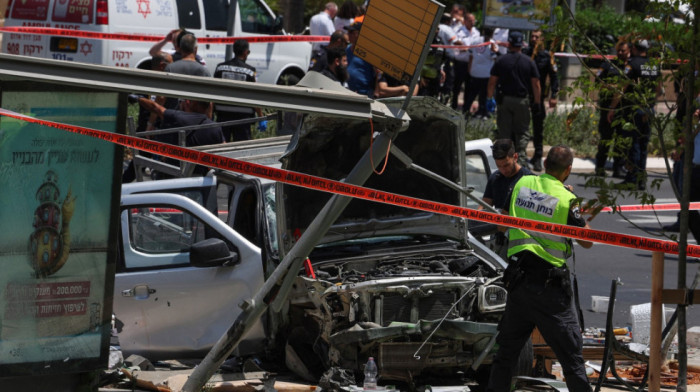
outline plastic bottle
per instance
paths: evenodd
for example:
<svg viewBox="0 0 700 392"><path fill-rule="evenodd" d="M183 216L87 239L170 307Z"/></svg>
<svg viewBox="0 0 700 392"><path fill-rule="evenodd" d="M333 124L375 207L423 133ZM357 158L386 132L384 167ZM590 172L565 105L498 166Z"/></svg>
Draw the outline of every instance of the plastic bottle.
<svg viewBox="0 0 700 392"><path fill-rule="evenodd" d="M378 369L373 357L369 357L368 361L365 366L364 371L364 377L363 390L377 390L377 381Z"/></svg>

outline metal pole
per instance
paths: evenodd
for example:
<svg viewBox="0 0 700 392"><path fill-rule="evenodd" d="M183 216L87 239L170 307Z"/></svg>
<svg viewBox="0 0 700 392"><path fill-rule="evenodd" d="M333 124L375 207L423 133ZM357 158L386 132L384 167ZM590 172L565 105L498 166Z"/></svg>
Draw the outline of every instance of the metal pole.
<svg viewBox="0 0 700 392"><path fill-rule="evenodd" d="M660 375L662 362L661 355L661 339L662 325L661 318L664 317L663 312L662 293L663 287L664 265L664 253L660 252L652 252L652 275L651 298L651 308L649 356L648 372L649 376L649 392L660 392Z"/></svg>
<svg viewBox="0 0 700 392"><path fill-rule="evenodd" d="M254 323L260 318L267 308L266 298L271 298L270 294L284 277L281 287L287 287L286 280L295 278L298 270L321 236L323 236L352 199L346 196L333 195L302 235L294 246L280 263L253 298L242 305L243 311L198 366L194 370L183 387L183 392L193 392L200 391L223 362L234 350ZM380 133L373 143L373 148L367 151L346 179L346 183L359 185L364 184L375 168L386 155L390 141L396 136L397 130ZM285 296L286 292L277 295Z"/></svg>
<svg viewBox="0 0 700 392"><path fill-rule="evenodd" d="M230 37L234 36L235 30L235 22L236 16L237 0L230 0L229 5L227 25L227 36ZM233 57L233 44L229 45L226 45L225 50L225 61L230 61Z"/></svg>

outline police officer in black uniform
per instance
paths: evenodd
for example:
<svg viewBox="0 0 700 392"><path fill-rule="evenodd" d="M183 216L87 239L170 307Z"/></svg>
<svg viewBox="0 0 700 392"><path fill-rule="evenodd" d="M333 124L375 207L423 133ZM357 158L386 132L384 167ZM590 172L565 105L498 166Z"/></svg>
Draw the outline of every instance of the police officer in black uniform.
<svg viewBox="0 0 700 392"><path fill-rule="evenodd" d="M605 165L608 158L611 143L613 143L613 177L618 178L624 178L623 163L623 155L624 151L620 148L620 143L615 143L614 138L620 126L613 126L608 119L608 114L613 98L612 88L620 78L629 58L631 48L629 42L621 42L616 45L617 54L617 58L611 61L604 61L596 74L597 80L601 85L599 92L599 103L600 113L598 130L600 139L599 140L595 163L595 175L605 177Z"/></svg>
<svg viewBox="0 0 700 392"><path fill-rule="evenodd" d="M553 56L548 50L544 48L544 38L542 30L533 30L530 36L530 45L522 50L522 53L532 58L536 65L540 76L541 96L539 107L532 111L533 136L534 154L530 161L534 171L542 171L543 143L543 125L546 114L545 105L545 101L547 94L547 80L549 77L549 87L550 97L548 102L550 108L555 108L557 103L557 96L559 89L558 67Z"/></svg>
<svg viewBox="0 0 700 392"><path fill-rule="evenodd" d="M523 35L521 31L510 31L508 38L509 45L507 54L499 57L492 68L487 90L487 107L493 106L494 95L497 99L497 123L499 139L510 138L514 143L519 156L518 161L523 166L529 167L526 150L531 135L529 131L531 104L533 112L536 112L541 105L541 99L540 76L536 65L532 59L522 53Z"/></svg>
<svg viewBox="0 0 700 392"><path fill-rule="evenodd" d="M236 40L233 45L234 58L230 60L217 65L214 74L215 78L229 79L241 81L256 82L256 69L245 62L250 51L248 40ZM254 108L216 104L215 108L218 122L222 122L236 120L252 118L256 118L256 112L259 116L263 116L259 108ZM226 142L232 141L247 140L251 139L250 124L222 126ZM264 127L262 121L258 127Z"/></svg>
<svg viewBox="0 0 700 392"><path fill-rule="evenodd" d="M658 64L654 62L650 62L647 53L649 45L647 40L641 39L634 43L632 50L632 55L625 69L625 74L628 79L622 96L615 96L607 119L612 122L616 111L621 110L626 119L634 124L634 129L624 132L624 136L630 138L631 142L627 158L627 174L624 180L618 185L623 188L630 189L644 190L646 185L646 165L651 128L650 123L657 97L661 92L661 87L659 82L660 70Z"/></svg>

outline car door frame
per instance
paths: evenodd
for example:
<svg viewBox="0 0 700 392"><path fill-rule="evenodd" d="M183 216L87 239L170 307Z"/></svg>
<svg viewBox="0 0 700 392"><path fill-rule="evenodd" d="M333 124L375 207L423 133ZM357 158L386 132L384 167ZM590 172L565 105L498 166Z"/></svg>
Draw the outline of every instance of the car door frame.
<svg viewBox="0 0 700 392"><path fill-rule="evenodd" d="M121 255L115 276L114 299L114 315L123 325L117 335L123 351L130 354L140 354L152 359L167 359L186 351L185 356L203 355L220 337L242 311L237 305L242 301L251 298L263 284L262 262L259 248L245 239L199 204L188 198L177 194L161 193L123 195L120 210L121 231ZM236 247L240 261L235 265L200 268L189 265L189 252L167 253L156 255L139 253L131 247L127 210L134 208L149 208L154 206L165 208L177 208L198 218ZM265 335L261 323L253 327L246 344L239 347L242 352L259 350ZM151 257L154 266L128 269L125 260L134 257ZM185 346L167 343L175 336L182 336ZM180 262L165 266L169 258L177 258ZM174 324L178 314L182 316L182 325Z"/></svg>

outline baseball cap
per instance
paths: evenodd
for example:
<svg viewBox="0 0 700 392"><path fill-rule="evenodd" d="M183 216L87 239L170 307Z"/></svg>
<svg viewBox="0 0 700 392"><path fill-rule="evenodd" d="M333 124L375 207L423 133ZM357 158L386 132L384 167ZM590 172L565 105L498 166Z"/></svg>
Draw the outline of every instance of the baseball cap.
<svg viewBox="0 0 700 392"><path fill-rule="evenodd" d="M503 159L515 153L513 141L510 139L497 139L491 147L492 149L492 154L494 159Z"/></svg>
<svg viewBox="0 0 700 392"><path fill-rule="evenodd" d="M523 43L523 34L519 31L509 31L508 41L511 46L518 47L522 47Z"/></svg>

